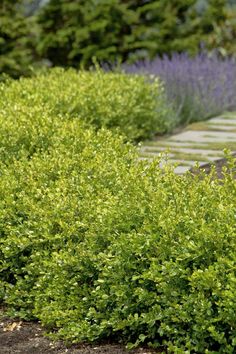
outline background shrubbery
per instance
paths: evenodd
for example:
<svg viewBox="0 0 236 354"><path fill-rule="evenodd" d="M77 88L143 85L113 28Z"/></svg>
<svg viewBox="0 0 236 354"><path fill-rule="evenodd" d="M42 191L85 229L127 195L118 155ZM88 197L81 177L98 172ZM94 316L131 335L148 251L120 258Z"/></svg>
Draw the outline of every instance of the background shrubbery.
<svg viewBox="0 0 236 354"><path fill-rule="evenodd" d="M58 119L70 119L75 117L98 128L105 127L122 132L129 139L136 140L149 137L156 133L162 133L168 130L173 124L173 111L168 107L163 88L158 79L152 80L145 76L133 75L127 75L120 73L105 73L101 70L91 71L82 71L54 69L31 79L22 79L18 81L14 81L2 86L0 101L1 112L0 116L2 136L0 146L6 142L11 144L13 150L18 149L19 142L23 141L31 146L28 150L39 148L47 142L57 125L54 117L58 116ZM49 119L45 127L45 120ZM51 113L48 118L47 112Z"/></svg>
<svg viewBox="0 0 236 354"><path fill-rule="evenodd" d="M224 14L225 0L214 0L202 7L198 7L198 1L194 0L142 1L104 0L97 2L90 0L68 2L64 0L51 0L39 13L38 20L41 30L40 34L39 49L43 56L49 58L54 65L71 65L77 67L81 64L90 65L92 57L96 56L98 60L108 62L134 60L144 57L154 57L158 54L169 53L175 51L188 51L196 54L200 45L214 29L213 23L217 24L225 18Z"/></svg>
<svg viewBox="0 0 236 354"><path fill-rule="evenodd" d="M2 0L0 7L0 50L1 60L0 73L7 72L14 77L30 74L29 67L36 62L41 63L49 60L52 65L81 67L82 66L89 67L92 63L92 58L96 57L99 62L113 63L119 61L135 61L141 58L153 58L159 55L185 51L195 55L203 44L210 50L218 48L222 55L235 55L235 49L231 42L233 41L235 29L235 14L232 10L232 5L228 9L226 0L174 0L163 1L157 0L108 0L95 1L91 0L78 0L74 1L60 0L51 0L35 11L30 11L35 7L26 4L36 2L32 0Z"/></svg>
<svg viewBox="0 0 236 354"><path fill-rule="evenodd" d="M30 75L31 71L30 66L32 66L35 59L34 41L33 40L35 34L34 31L34 24L31 18L26 19L24 12L22 0L1 0L0 5L0 74L4 73L16 78L22 75Z"/></svg>
<svg viewBox="0 0 236 354"><path fill-rule="evenodd" d="M95 56L98 62L114 67L114 63L124 62L128 63L136 61L141 58L147 60L155 58L154 62L144 64L146 72L157 75L163 80L170 104L175 110L175 124L171 114L172 126L198 120L206 119L213 115L235 107L235 84L234 79L235 63L233 59L235 53L234 42L236 24L235 7L227 0L190 0L164 1L154 0L142 1L104 0L97 2L93 0L73 1L62 0L58 1L50 0L37 9L36 2L32 0L3 0L0 6L0 72L15 77L32 75L35 70L43 65L85 67L93 65ZM127 121L137 119L138 128L133 122L125 133L133 139L149 137L151 131L161 133L167 131L171 125L161 118L153 131L154 117L142 118L142 127L136 113L132 118L119 117L119 122L116 123L116 114L106 111L103 118L96 116L102 113L92 109L94 101L88 110L83 112L86 118L99 126L122 126L126 131ZM159 116L163 116L160 101L159 89L158 98ZM69 110L73 110L76 103L73 101ZM205 54L196 55L204 48ZM0 81L5 80L5 76L1 76ZM41 95L46 95L44 87ZM65 84L64 93L68 92ZM214 58L208 58L209 53ZM220 75L216 75L220 69Z"/></svg>
<svg viewBox="0 0 236 354"><path fill-rule="evenodd" d="M213 21L213 27L214 29L207 39L207 45L208 49L212 50L216 50L220 53L222 57L233 56L235 57L236 51L236 44L235 40L236 34L236 4L234 0L230 2L232 6L228 6L225 10L225 15L224 20L217 22Z"/></svg>

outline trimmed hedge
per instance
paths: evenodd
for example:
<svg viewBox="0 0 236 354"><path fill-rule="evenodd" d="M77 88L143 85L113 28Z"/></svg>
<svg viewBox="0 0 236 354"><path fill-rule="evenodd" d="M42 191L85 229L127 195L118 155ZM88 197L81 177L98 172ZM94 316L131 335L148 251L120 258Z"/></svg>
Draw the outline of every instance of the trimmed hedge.
<svg viewBox="0 0 236 354"><path fill-rule="evenodd" d="M117 73L106 73L99 69L95 71L77 71L73 69L65 70L57 68L31 78L22 79L0 86L1 93L0 102L1 113L0 120L7 121L0 128L4 140L8 139L13 149L17 149L18 139L22 139L32 148L39 147L47 142L41 140L47 140L45 134L51 134L51 129L55 129L52 124L58 125L53 117L58 115L62 119L69 119L76 117L98 128L104 127L117 130L126 135L127 139L136 140L150 137L156 133L163 133L169 130L173 124L173 111L168 107L162 85L158 79L152 80L145 76ZM45 125L44 121L49 118L46 112L50 112L51 127L43 136L38 134L37 130L39 125ZM5 129L11 129L11 137L6 137ZM19 125L19 129L12 129L10 125ZM16 147L12 145L14 138Z"/></svg>
<svg viewBox="0 0 236 354"><path fill-rule="evenodd" d="M77 119L61 120L51 135L48 146L29 155L23 153L7 165L4 157L0 164L0 236L1 282L0 295L10 314L24 319L37 318L52 332L51 336L74 342L101 340L112 337L131 346L143 343L157 347L167 347L170 353L234 353L236 349L235 312L236 270L236 236L235 223L236 201L236 185L232 173L225 173L225 179L219 182L211 176L177 176L170 170L160 171L157 161L148 166L145 162L138 162L134 147L122 143L122 139L105 130L96 133L91 129L85 129ZM25 151L24 140L17 146ZM236 162L231 161L231 170ZM6 151L11 148L6 143Z"/></svg>
<svg viewBox="0 0 236 354"><path fill-rule="evenodd" d="M33 86L33 80L24 80L1 85L0 125L1 129L0 167L0 300L7 306L9 315L27 319L39 319L51 333L52 338L60 338L69 342L94 341L114 338L125 343L130 347L144 343L174 353L236 353L235 294L236 290L236 231L235 224L236 204L235 159L229 159L229 171L225 171L225 178L220 181L214 178L214 172L209 176L175 175L171 168L162 171L155 160L151 165L139 160L136 150L132 145L124 143L122 138L105 129L96 132L92 127L88 128L75 114L62 114L60 102L63 108L68 107L59 97L56 105L49 105L50 89L45 96L44 103L38 83L46 77L40 76L35 79L35 90L18 90L25 83ZM59 94L69 81L60 81Z"/></svg>

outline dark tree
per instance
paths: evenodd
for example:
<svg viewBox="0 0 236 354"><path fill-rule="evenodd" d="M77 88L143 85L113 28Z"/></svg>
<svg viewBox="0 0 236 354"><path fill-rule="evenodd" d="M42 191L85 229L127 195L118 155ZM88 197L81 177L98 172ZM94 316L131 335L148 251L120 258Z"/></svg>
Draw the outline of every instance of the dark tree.
<svg viewBox="0 0 236 354"><path fill-rule="evenodd" d="M18 77L21 75L26 75L30 73L30 66L33 62L33 21L25 16L25 10L22 0L1 0L0 5L0 74L5 73L14 77Z"/></svg>
<svg viewBox="0 0 236 354"><path fill-rule="evenodd" d="M203 7L203 11L199 11L199 0L73 0L51 0L42 8L38 18L41 29L41 35L38 47L40 54L51 60L54 65L71 66L79 67L80 65L89 66L93 57L102 62L125 61L133 61L143 57L153 57L158 54L169 53L176 51L187 51L193 54L197 52L201 43L206 40L206 36L214 30L213 21L218 22L222 20L225 0L208 1L207 5Z"/></svg>

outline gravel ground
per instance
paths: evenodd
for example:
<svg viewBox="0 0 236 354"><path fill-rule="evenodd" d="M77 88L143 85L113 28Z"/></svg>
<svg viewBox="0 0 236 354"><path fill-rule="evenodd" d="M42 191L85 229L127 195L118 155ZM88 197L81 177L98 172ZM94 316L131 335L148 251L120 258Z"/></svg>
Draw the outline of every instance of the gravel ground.
<svg viewBox="0 0 236 354"><path fill-rule="evenodd" d="M0 354L148 354L159 353L163 351L156 351L146 348L140 348L128 351L123 345L111 343L88 345L79 345L67 346L60 341L53 342L43 335L43 330L39 323L35 322L27 322L16 320L11 320L7 318L2 318L0 321Z"/></svg>

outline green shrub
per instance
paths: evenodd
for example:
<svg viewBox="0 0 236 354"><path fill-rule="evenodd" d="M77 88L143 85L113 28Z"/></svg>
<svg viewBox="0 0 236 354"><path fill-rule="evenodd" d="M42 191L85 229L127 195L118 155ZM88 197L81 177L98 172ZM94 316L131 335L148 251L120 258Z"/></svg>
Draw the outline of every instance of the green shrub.
<svg viewBox="0 0 236 354"><path fill-rule="evenodd" d="M41 31L38 46L39 53L49 59L54 65L71 66L80 67L81 64L88 66L92 64L92 59L95 55L100 61L111 61L118 60L122 58L128 58L130 51L135 50L143 46L138 37L139 33L138 24L138 15L133 9L129 9L129 5L123 1L115 0L104 0L100 1L86 0L82 0L70 2L62 0L51 0L41 10L38 17L38 21Z"/></svg>
<svg viewBox="0 0 236 354"><path fill-rule="evenodd" d="M231 171L225 171L224 181L215 180L213 171L211 176L176 176L170 168L163 172L158 166L158 161L151 164L139 161L135 148L128 144L124 144L122 138L105 129L95 130L77 118L80 114L79 101L83 110L83 118L88 109L86 98L92 97L91 104L102 99L101 91L107 91L107 102L102 104L118 110L120 102L119 97L126 90L108 90L106 85L127 82L133 90L127 90L127 106L132 100L132 94L140 82L149 93L156 87L136 78L122 75L57 70L33 79L9 80L0 86L0 255L0 299L7 307L10 315L26 319L38 318L44 326L53 332L52 336L73 342L90 341L114 338L131 346L143 343L156 347L167 348L170 353L234 353L236 349L235 293L236 289L236 236L235 223L236 205L235 160L229 160ZM89 89L94 93L89 96Z"/></svg>
<svg viewBox="0 0 236 354"><path fill-rule="evenodd" d="M53 124L58 125L53 117L59 116L55 119L69 119L76 117L98 128L105 127L118 130L126 135L130 139L136 140L149 137L157 133L162 133L168 130L173 123L173 113L167 104L161 83L157 79L152 82L145 76L117 73L106 73L99 69L91 72L87 71L64 70L58 68L34 77L12 82L5 87L4 83L0 88L1 95L0 100L0 107L1 111L0 120L4 122L0 127L1 135L3 139L0 143L0 147L8 141L11 145L11 149L16 150L22 138L33 150L36 146L41 147L42 141L46 139L46 135L51 133L54 128ZM45 119L50 119L50 129L43 133L46 128ZM40 134L38 134L39 125L41 126Z"/></svg>
<svg viewBox="0 0 236 354"><path fill-rule="evenodd" d="M24 1L20 0L1 0L0 5L0 74L4 73L16 78L22 75L29 75L31 72L30 66L33 65L35 53L33 41L34 35L34 27L33 18L25 18L23 6Z"/></svg>
<svg viewBox="0 0 236 354"><path fill-rule="evenodd" d="M226 0L212 0L208 1L188 0L104 0L97 1L91 0L79 0L71 2L66 0L50 0L42 9L38 15L38 22L41 30L38 48L40 54L51 61L55 65L81 67L79 65L90 66L95 55L100 62L135 61L141 58L154 57L158 54L170 53L174 51L185 51L196 54L201 44L206 41L207 37L214 32L215 26L225 21L224 12L226 5Z"/></svg>
<svg viewBox="0 0 236 354"><path fill-rule="evenodd" d="M109 234L109 226L104 218L103 206L107 204L107 219L113 211L110 207L113 203L118 206L119 199L116 194L121 190L122 194L122 171L128 178L129 166L133 154L130 146L121 144L121 138L114 138L111 133L103 130L96 134L91 130L87 130L76 120L64 120L51 137L50 146L34 153L30 158L22 153L20 158L12 160L10 165L1 161L0 169L1 173L0 191L1 199L0 205L1 265L1 280L6 281L7 291L5 298L6 303L11 303L11 297L19 295L15 308L26 308L26 312L30 313L32 305L30 300L31 296L29 290L39 272L43 270L41 262L45 252L45 260L55 251L71 243L83 242L88 225L93 223L93 217L97 218ZM38 267L28 273L27 267L36 265L32 259L39 257ZM24 301L24 292L26 288L28 293ZM120 223L118 214L116 223ZM15 295L12 292L15 283ZM19 314L25 316L24 310ZM56 245L56 239L60 244ZM16 289L20 283L20 288Z"/></svg>
<svg viewBox="0 0 236 354"><path fill-rule="evenodd" d="M0 162L0 222L1 296L11 315L23 318L37 318L58 337L73 342L100 340L113 337L126 343L137 345L144 342L157 347L166 345L170 353L234 353L236 349L235 337L236 245L235 221L236 187L232 173L226 173L223 181L219 182L211 176L177 176L170 170L164 172L159 169L156 162L150 165L138 161L134 148L123 144L121 139L104 130L95 133L92 129L86 130L77 119L60 120L50 139L50 144L29 157L23 154L9 164ZM231 161L232 168L236 161Z"/></svg>
<svg viewBox="0 0 236 354"><path fill-rule="evenodd" d="M225 13L225 17L224 21L216 22L213 21L214 30L208 38L207 41L207 45L208 49L214 50L216 49L223 57L227 57L232 56L236 57L236 45L234 39L236 35L236 5L230 6L226 9Z"/></svg>

